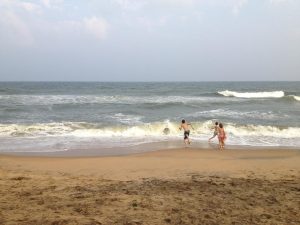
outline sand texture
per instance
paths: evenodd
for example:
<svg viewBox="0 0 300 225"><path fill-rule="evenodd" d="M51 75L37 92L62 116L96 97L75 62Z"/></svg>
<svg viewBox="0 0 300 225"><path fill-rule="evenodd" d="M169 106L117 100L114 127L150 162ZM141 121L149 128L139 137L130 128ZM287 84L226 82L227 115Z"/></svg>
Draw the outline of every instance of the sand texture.
<svg viewBox="0 0 300 225"><path fill-rule="evenodd" d="M227 150L223 152L201 149L179 149L153 152L137 155L113 157L71 158L54 158L0 156L0 224L36 225L41 224L61 225L74 224L133 224L217 224L286 224L300 224L300 157L299 150Z"/></svg>

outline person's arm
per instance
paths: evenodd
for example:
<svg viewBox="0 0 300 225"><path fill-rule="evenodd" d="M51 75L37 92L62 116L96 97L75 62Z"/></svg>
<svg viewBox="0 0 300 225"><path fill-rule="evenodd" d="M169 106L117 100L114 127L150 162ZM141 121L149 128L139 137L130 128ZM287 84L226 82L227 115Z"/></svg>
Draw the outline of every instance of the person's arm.
<svg viewBox="0 0 300 225"><path fill-rule="evenodd" d="M179 130L183 129L182 128L182 123L181 126L180 125Z"/></svg>
<svg viewBox="0 0 300 225"><path fill-rule="evenodd" d="M194 131L194 128L191 123L188 123L188 126L189 124Z"/></svg>

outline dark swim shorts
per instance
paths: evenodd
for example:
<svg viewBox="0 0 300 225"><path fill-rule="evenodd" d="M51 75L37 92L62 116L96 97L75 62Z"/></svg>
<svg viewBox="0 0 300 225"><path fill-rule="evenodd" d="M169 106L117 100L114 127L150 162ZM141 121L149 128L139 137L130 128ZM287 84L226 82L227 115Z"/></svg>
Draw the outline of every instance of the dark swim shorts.
<svg viewBox="0 0 300 225"><path fill-rule="evenodd" d="M184 139L188 139L190 134L190 131L188 130L186 131L184 131Z"/></svg>

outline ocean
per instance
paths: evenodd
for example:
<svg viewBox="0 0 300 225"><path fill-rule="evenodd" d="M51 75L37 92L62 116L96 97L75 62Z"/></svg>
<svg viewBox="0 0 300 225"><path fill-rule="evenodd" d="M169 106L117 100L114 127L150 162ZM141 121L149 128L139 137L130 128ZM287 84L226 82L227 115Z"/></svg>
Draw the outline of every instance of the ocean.
<svg viewBox="0 0 300 225"><path fill-rule="evenodd" d="M223 123L228 136L227 145L300 147L300 82L144 82L0 82L0 152L45 152L68 151L73 149L108 148L132 147L147 143L183 141L183 134L178 128L182 119L192 123L194 128L191 132L191 138L194 143L206 143L213 132L211 128L216 120ZM170 133L164 133L164 128L169 128Z"/></svg>

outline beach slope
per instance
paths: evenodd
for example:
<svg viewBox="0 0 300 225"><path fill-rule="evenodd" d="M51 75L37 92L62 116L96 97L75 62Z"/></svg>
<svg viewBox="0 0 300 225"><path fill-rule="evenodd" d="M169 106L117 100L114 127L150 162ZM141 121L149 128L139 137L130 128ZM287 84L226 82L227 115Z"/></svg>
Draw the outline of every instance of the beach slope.
<svg viewBox="0 0 300 225"><path fill-rule="evenodd" d="M30 157L1 155L0 160L0 224L105 224L236 224L300 224L300 151L288 149L266 150L253 150L241 149L220 151L209 149L190 148L166 150L126 156L104 157Z"/></svg>

